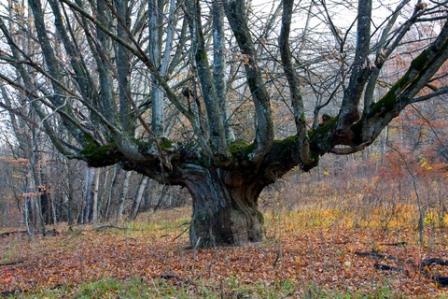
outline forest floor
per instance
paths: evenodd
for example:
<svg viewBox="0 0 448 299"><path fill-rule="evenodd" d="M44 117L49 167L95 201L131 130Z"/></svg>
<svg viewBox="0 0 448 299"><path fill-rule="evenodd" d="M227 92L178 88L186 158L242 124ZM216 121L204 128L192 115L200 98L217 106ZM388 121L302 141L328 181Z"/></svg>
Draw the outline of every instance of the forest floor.
<svg viewBox="0 0 448 299"><path fill-rule="evenodd" d="M419 244L418 231L408 222L416 217L404 206L393 218L383 219L371 211L368 221L364 219L355 220L349 213L336 209L325 209L305 208L299 211L269 212L265 214L266 240L262 242L243 246L208 249L188 249L188 223L190 210L183 208L142 214L137 221L117 224L120 228L113 227L75 226L70 229L65 225L56 226L57 235L46 237L36 237L31 240L22 235L12 235L0 237L0 296L15 298L222 298L329 298L340 297L399 298L413 296L425 298L448 298L448 288L438 285L432 278L437 275L448 276L448 266L431 266L421 269L417 266L423 258L432 257L448 259L448 228L426 225L423 237L423 244Z"/></svg>

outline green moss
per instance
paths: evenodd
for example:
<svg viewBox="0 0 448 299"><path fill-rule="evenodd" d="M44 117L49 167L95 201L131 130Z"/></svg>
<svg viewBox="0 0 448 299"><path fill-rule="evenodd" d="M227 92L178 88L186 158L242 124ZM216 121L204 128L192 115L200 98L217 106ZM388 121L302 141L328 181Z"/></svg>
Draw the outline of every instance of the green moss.
<svg viewBox="0 0 448 299"><path fill-rule="evenodd" d="M137 145L139 152L144 152L149 149L150 145L150 143L142 139L134 139L133 142Z"/></svg>
<svg viewBox="0 0 448 299"><path fill-rule="evenodd" d="M229 144L229 149L233 154L233 152L237 152L241 150L250 145L247 141L240 139L234 141Z"/></svg>
<svg viewBox="0 0 448 299"><path fill-rule="evenodd" d="M84 135L84 141L86 145L98 145L98 142L90 135L86 133Z"/></svg>
<svg viewBox="0 0 448 299"><path fill-rule="evenodd" d="M240 139L238 139L229 144L229 150L232 155L237 156L246 156L251 152L252 152L254 148L254 144L252 143L248 143L247 141Z"/></svg>
<svg viewBox="0 0 448 299"><path fill-rule="evenodd" d="M85 143L83 148L80 153L86 160L90 166L94 167L98 167L110 165L114 164L120 161L121 155L118 151L116 147L115 143L112 142L108 144L102 145L93 139L90 135L85 135Z"/></svg>
<svg viewBox="0 0 448 299"><path fill-rule="evenodd" d="M329 133L335 127L337 122L337 118L335 117L330 117L329 119L322 123L318 125L318 127L314 129L309 130L308 134L309 134L310 139L322 138L323 137Z"/></svg>
<svg viewBox="0 0 448 299"><path fill-rule="evenodd" d="M196 61L200 61L205 62L207 61L207 55L206 51L205 51L202 49L198 49L196 52Z"/></svg>
<svg viewBox="0 0 448 299"><path fill-rule="evenodd" d="M255 210L257 219L258 219L260 224L263 225L264 225L264 218L263 213L259 212L261 211Z"/></svg>
<svg viewBox="0 0 448 299"><path fill-rule="evenodd" d="M313 160L316 166L317 165L318 165L320 157L318 153L319 152L316 152L312 150L310 150L310 156L311 160ZM313 167L308 168L310 169Z"/></svg>
<svg viewBox="0 0 448 299"><path fill-rule="evenodd" d="M298 140L298 136L296 135L292 135L280 140L274 140L274 144L276 144L282 146L289 146L294 143L296 143Z"/></svg>
<svg viewBox="0 0 448 299"><path fill-rule="evenodd" d="M274 140L270 154L271 155L275 157L290 157L290 154L298 154L298 152L295 146L293 145L296 145L298 141L298 137L297 135L293 135L279 140Z"/></svg>
<svg viewBox="0 0 448 299"><path fill-rule="evenodd" d="M393 110L397 96L398 91L403 90L408 85L412 82L413 78L411 76L415 71L419 72L423 70L427 67L429 55L428 49L423 51L420 55L413 60L409 69L399 80L395 82L388 92L381 100L376 103L372 104L371 111L371 115Z"/></svg>
<svg viewBox="0 0 448 299"><path fill-rule="evenodd" d="M84 137L84 141L83 148L81 152L82 155L85 156L89 156L95 152L98 147L100 147L100 145L97 141L93 139L93 137L87 134L85 134Z"/></svg>
<svg viewBox="0 0 448 299"><path fill-rule="evenodd" d="M233 155L238 154L242 154L246 155L253 151L254 147L254 143L248 143L247 141L243 140L237 140L229 144L229 149L232 154ZM274 140L273 143L273 149L275 150L286 149L290 147L290 146L298 141L298 139L297 135L293 135L280 140Z"/></svg>
<svg viewBox="0 0 448 299"><path fill-rule="evenodd" d="M390 111L394 108L395 102L397 95L397 91L404 88L408 81L404 75L403 77L396 82L382 99L377 102L372 104L370 111L370 114L373 115L381 113L388 111Z"/></svg>
<svg viewBox="0 0 448 299"><path fill-rule="evenodd" d="M171 148L173 146L173 142L167 138L166 137L162 137L159 141L159 145L162 150L165 150Z"/></svg>
<svg viewBox="0 0 448 299"><path fill-rule="evenodd" d="M149 142L144 139L134 139L133 142L137 145L140 152L145 152L155 145L154 142ZM161 150L165 150L169 149L173 146L174 142L165 137L160 137L162 138L158 139L158 146L159 146Z"/></svg>
<svg viewBox="0 0 448 299"><path fill-rule="evenodd" d="M318 127L314 129L309 129L308 134L311 146L311 153L312 157L317 163L319 156L329 151L332 147L332 133L336 126L337 122L337 117L329 117L326 121L318 125Z"/></svg>
<svg viewBox="0 0 448 299"><path fill-rule="evenodd" d="M393 93L389 92L379 101L373 104L371 110L371 114L373 115L387 111L388 111L394 108L393 107L395 100L396 97L395 96Z"/></svg>
<svg viewBox="0 0 448 299"><path fill-rule="evenodd" d="M432 49L427 49L425 50L411 62L411 68L416 69L414 70L420 71L424 69L427 65L429 58L429 51Z"/></svg>

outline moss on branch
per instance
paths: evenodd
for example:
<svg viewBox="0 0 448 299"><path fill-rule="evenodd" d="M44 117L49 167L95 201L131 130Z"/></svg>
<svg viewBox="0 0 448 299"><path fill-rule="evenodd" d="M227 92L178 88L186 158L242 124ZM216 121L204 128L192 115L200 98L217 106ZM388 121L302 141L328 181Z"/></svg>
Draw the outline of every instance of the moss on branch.
<svg viewBox="0 0 448 299"><path fill-rule="evenodd" d="M298 135L293 135L287 137L283 139L273 141L272 147L266 158L268 169L275 169L275 171L286 172L283 170L288 170L298 164L299 160L299 150L297 146L298 144Z"/></svg>
<svg viewBox="0 0 448 299"><path fill-rule="evenodd" d="M429 65L431 61L431 51L433 51L432 46L431 48L426 49L418 56L412 61L410 66L406 73L397 81L393 85L390 89L385 96L384 96L377 102L372 104L370 111L370 115L373 116L377 114L380 114L391 111L395 108L397 98L399 97L399 93L403 92L408 86L412 84Z"/></svg>
<svg viewBox="0 0 448 299"><path fill-rule="evenodd" d="M385 112L391 111L393 110L396 103L397 93L399 90L404 88L407 81L403 78L402 78L396 82L390 89L389 92L385 95L377 102L372 104L370 111L371 116L384 113Z"/></svg>
<svg viewBox="0 0 448 299"><path fill-rule="evenodd" d="M245 158L253 151L255 147L254 143L250 143L244 140L240 139L234 141L229 144L229 150L232 155L232 156L236 157Z"/></svg>
<svg viewBox="0 0 448 299"><path fill-rule="evenodd" d="M115 164L121 160L122 154L118 150L115 143L112 142L107 144L101 145L90 136L86 135L85 138L85 143L83 148L80 153L89 166L94 167L102 167Z"/></svg>
<svg viewBox="0 0 448 299"><path fill-rule="evenodd" d="M166 137L162 137L159 142L159 145L162 150L167 150L171 148L173 146L173 142L167 138Z"/></svg>
<svg viewBox="0 0 448 299"><path fill-rule="evenodd" d="M336 127L337 119L336 117L328 117L328 119L322 123L318 125L315 129L310 129L308 133L310 140L321 139L323 138L321 137L325 137L330 133L331 133L334 128Z"/></svg>

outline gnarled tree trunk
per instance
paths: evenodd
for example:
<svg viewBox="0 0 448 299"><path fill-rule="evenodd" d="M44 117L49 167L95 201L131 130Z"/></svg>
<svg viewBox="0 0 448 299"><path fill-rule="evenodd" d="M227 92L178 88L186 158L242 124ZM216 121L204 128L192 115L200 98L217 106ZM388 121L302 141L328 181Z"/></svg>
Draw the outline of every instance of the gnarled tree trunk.
<svg viewBox="0 0 448 299"><path fill-rule="evenodd" d="M255 180L251 182L247 182L240 173L229 173L221 170L199 169L194 174L190 174L185 184L192 196L193 200L193 210L190 228L190 239L192 247L207 247L219 245L239 245L244 243L261 241L264 235L263 220L263 215L257 210L257 200L260 193L264 186Z"/></svg>

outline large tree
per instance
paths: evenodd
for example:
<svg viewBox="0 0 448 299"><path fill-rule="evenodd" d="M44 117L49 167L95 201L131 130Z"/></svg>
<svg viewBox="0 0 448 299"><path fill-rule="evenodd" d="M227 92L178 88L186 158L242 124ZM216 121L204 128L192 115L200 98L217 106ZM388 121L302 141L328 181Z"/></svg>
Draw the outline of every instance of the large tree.
<svg viewBox="0 0 448 299"><path fill-rule="evenodd" d="M448 88L432 83L443 74L438 71L448 57L447 1L347 1L273 1L270 7L258 1L230 0L32 0L25 1L9 0L7 10L15 12L0 17L2 69L0 79L18 99L17 103L1 101L2 107L18 114L17 105L25 103L40 119L40 128L46 132L58 150L70 158L83 160L95 168L119 163L124 170L134 170L163 184L187 187L193 199L193 211L189 240L194 247L260 241L263 237L263 217L257 208L257 199L262 190L294 168L307 171L318 165L319 157L327 153L348 154L359 151L371 144L388 124L408 105L445 94ZM389 61L402 62L393 75L386 71ZM21 40L25 38L39 47L23 47Z"/></svg>

